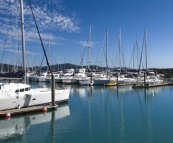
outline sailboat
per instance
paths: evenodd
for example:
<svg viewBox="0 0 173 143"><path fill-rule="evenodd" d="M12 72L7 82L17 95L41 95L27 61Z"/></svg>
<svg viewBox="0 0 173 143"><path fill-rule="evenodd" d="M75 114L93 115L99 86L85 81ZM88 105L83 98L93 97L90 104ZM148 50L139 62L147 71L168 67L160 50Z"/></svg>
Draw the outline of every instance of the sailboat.
<svg viewBox="0 0 173 143"><path fill-rule="evenodd" d="M145 61L146 67L145 71L139 71L139 75L137 80L137 84L136 84L132 87L149 87L150 84L151 86L155 85L153 86L158 85L162 85L164 84L164 80L160 79L158 75L155 75L155 73L148 70L148 66L147 63L148 65L147 61L148 63L147 59L148 61L147 54L148 50L147 45L147 30L145 27L144 38L145 54ZM140 69L142 58L142 51L141 54L139 69Z"/></svg>
<svg viewBox="0 0 173 143"><path fill-rule="evenodd" d="M0 111L3 110L13 109L18 108L33 106L42 105L42 104L51 103L51 97L52 89L48 88L43 88L31 89L30 85L26 84L26 68L25 49L25 45L24 26L23 7L23 0L20 0L21 17L21 21L22 41L22 49L23 63L23 67L25 74L24 79L24 83L6 83L8 84L2 83L0 85ZM55 102L59 102L68 101L70 92L70 88L66 89L55 89Z"/></svg>
<svg viewBox="0 0 173 143"><path fill-rule="evenodd" d="M85 74L86 69L84 68L78 68L80 69L76 69L74 70L74 74L75 75L64 78L62 78L62 82L64 83L71 84L79 84L79 81L84 78L86 77L86 72Z"/></svg>
<svg viewBox="0 0 173 143"><path fill-rule="evenodd" d="M82 85L91 85L92 83L92 74L89 76L88 77L88 73L92 73L93 72L87 72L90 71L90 53L91 45L90 41L91 35L91 26L90 26L88 39L87 44L88 42L88 62L87 60L88 65L86 73L87 73L84 77L79 78L79 84Z"/></svg>
<svg viewBox="0 0 173 143"><path fill-rule="evenodd" d="M62 83L66 84L71 83L72 78L73 80L74 74L74 69L64 69L64 71L62 75L61 74Z"/></svg>
<svg viewBox="0 0 173 143"><path fill-rule="evenodd" d="M110 82L110 78L108 76L108 71L107 71L103 73L102 73L97 76L94 76L93 79L93 85L99 85L102 84L100 85L108 84ZM108 32L106 29L106 59L105 57L106 61L106 70L108 70L107 56L108 42Z"/></svg>
<svg viewBox="0 0 173 143"><path fill-rule="evenodd" d="M127 76L125 75L130 73L122 72L122 60L125 68L126 66L124 58L124 55L122 51L121 36L121 29L119 29L118 38L118 49L119 57L118 55L119 61L119 69L116 74L116 79L117 85L123 85L134 84L136 81L137 80L131 77Z"/></svg>

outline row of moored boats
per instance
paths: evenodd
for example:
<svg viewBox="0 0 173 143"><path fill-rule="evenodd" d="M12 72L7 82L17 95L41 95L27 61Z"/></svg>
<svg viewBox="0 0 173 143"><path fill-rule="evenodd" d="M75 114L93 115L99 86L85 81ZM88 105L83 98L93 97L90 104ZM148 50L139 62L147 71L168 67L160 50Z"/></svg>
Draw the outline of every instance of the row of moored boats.
<svg viewBox="0 0 173 143"><path fill-rule="evenodd" d="M123 72L125 73L116 72L114 73L107 70L108 71L102 71L90 70L86 72L86 70L85 68L82 68L78 69L66 69L63 71L53 72L55 80L56 83L71 84L90 85L115 85L119 84L123 85L130 84L143 84L145 81L145 83L156 84L163 84L164 80L162 78L161 80L161 75L155 75L155 73L153 72L147 72L149 73L141 72ZM45 72L40 75L34 74L29 77L31 81L44 82L51 82L51 77L50 73L46 72Z"/></svg>

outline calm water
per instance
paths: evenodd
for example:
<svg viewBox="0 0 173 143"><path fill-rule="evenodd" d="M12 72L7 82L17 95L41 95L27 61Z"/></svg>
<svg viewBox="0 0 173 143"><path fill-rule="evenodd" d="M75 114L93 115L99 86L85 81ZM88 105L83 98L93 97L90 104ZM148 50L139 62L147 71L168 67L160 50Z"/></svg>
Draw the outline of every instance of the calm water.
<svg viewBox="0 0 173 143"><path fill-rule="evenodd" d="M57 110L49 112L45 114L41 113L13 117L9 120L3 119L0 120L0 142L33 143L59 143L57 142L66 143L173 143L173 86L168 86L145 89L132 89L131 86L114 87L94 86L90 87L86 86L72 86L69 101L68 103L59 106ZM36 83L31 86L47 86L45 85L39 85Z"/></svg>

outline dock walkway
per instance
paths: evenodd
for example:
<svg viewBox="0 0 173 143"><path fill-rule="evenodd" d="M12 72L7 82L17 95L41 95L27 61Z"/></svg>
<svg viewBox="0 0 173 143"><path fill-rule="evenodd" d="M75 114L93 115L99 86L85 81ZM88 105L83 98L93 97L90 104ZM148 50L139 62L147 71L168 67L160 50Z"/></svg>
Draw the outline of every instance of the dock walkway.
<svg viewBox="0 0 173 143"><path fill-rule="evenodd" d="M18 109L14 109L2 111L0 111L0 117L4 117L3 116L5 117L7 113L10 113L12 115L24 114L32 112L39 112L43 111L43 109L44 107L48 109L53 109L57 107L58 107L58 105L54 106L52 106L47 104L45 105L35 106L23 108Z"/></svg>
<svg viewBox="0 0 173 143"><path fill-rule="evenodd" d="M163 86L172 85L170 83L166 82L162 83L156 83L158 84L152 83L146 83L148 84L141 83L137 83L132 86L134 88L145 88L156 87Z"/></svg>

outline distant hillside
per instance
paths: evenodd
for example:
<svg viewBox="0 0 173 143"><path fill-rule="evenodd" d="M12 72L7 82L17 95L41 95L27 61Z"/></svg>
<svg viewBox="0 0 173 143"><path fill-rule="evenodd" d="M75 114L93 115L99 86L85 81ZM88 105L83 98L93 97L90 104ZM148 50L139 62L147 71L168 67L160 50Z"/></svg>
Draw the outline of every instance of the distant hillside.
<svg viewBox="0 0 173 143"><path fill-rule="evenodd" d="M82 68L87 68L87 66L81 66L73 64L67 63L63 64L61 64L51 65L51 70L61 70L73 68L73 69ZM0 64L0 72L2 68L3 73L4 72L6 72L11 71L9 72L20 70L23 68L20 66L16 66L8 64ZM41 66L43 67L37 66L33 67L27 67L27 70L32 71L32 70L37 71L35 70L40 70L41 67L41 71L47 71L47 66ZM106 69L105 67L95 66L97 65L92 65L91 64L90 69L104 70Z"/></svg>
<svg viewBox="0 0 173 143"><path fill-rule="evenodd" d="M62 70L67 69L74 68L72 69L84 68L88 69L88 66L81 66L73 64L67 63L66 64L62 64L56 65L58 64L54 65L51 65L51 69L54 70L61 70L64 71ZM99 70L106 70L106 67L102 67L94 65L90 65L90 69ZM47 66L45 66L41 68L42 71L46 71L47 70ZM117 67L113 69L111 68L109 69L113 70L117 70L120 68L118 67ZM128 68L122 67L121 70L125 70Z"/></svg>
<svg viewBox="0 0 173 143"><path fill-rule="evenodd" d="M56 65L58 64L54 65L51 65L51 69L54 70L62 70L63 71L65 69L71 69L71 68L75 69L82 68L86 68L86 69L89 67L85 66L81 66L73 64L67 63L66 64L62 64ZM106 69L105 67L102 67L94 65L90 65L90 69L95 69L99 70ZM44 71L45 70L47 70L47 66L45 66L40 69Z"/></svg>
<svg viewBox="0 0 173 143"><path fill-rule="evenodd" d="M85 66L81 66L73 64L67 63L63 64L61 64L51 65L51 69L54 70L58 71L59 70L69 69L71 68L75 69L80 68L86 68L86 69L89 67ZM150 70L154 70L156 73L161 74L165 74L166 77L172 77L173 75L173 68L150 68ZM22 69L22 67L20 66L16 66L7 64L3 64L3 67L0 63L0 70L1 72L1 67L3 72L13 71L17 71ZM106 70L106 67L102 67L94 65L90 65L90 69L93 70L93 69L96 70ZM40 71L40 67L38 66L34 67L30 67L26 69L29 71L33 71L32 70L36 71ZM47 71L47 66L43 66L42 68L41 66L41 71ZM113 71L116 71L120 69L119 67L114 67L116 68L109 68ZM126 71L127 69L129 70L128 68L124 67L121 68L122 71ZM134 69L129 69L132 70Z"/></svg>
<svg viewBox="0 0 173 143"><path fill-rule="evenodd" d="M16 66L8 64L1 64L0 62L0 71L5 72L11 71L9 72L21 70L23 68L20 66Z"/></svg>

